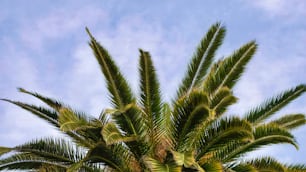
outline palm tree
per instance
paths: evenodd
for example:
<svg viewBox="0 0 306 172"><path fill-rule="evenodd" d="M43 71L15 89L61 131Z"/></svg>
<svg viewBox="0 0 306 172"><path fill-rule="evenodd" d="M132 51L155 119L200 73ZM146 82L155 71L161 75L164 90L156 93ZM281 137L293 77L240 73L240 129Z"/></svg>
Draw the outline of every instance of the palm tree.
<svg viewBox="0 0 306 172"><path fill-rule="evenodd" d="M68 138L42 138L14 147L0 147L0 170L9 170L16 169L36 171L104 171L133 172L151 171L166 172L189 172L193 171L208 172L251 172L270 171L299 172L306 171L306 165L302 164L293 165L289 164L283 164L271 157L262 157L254 159L243 159L245 155L264 146L278 144L289 144L299 148L291 131L305 124L305 116L301 114L288 114L270 121L270 117L306 91L306 85L299 85L268 99L258 106L246 112L243 117L226 115L228 107L238 101L232 90L242 74L246 66L253 56L258 46L254 40L242 46L227 57L215 62L214 57L224 38L226 30L220 23L213 24L201 41L192 58L187 71L179 87L175 97L171 102L167 103L162 100L160 88L156 73L149 53L140 49L139 69L140 81L140 94L136 97L132 92L130 86L109 54L95 39L87 29L90 39L90 45L105 77L112 108L103 110L98 119L76 111L70 107L60 102L37 93L20 88L20 92L33 96L45 103L49 107L41 107L17 101L2 99L24 109L43 119L66 135Z"/></svg>

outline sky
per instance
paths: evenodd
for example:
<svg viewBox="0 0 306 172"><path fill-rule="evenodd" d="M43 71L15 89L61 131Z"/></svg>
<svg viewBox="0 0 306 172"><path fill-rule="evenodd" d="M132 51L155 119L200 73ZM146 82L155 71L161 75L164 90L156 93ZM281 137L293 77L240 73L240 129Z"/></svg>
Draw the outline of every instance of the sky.
<svg viewBox="0 0 306 172"><path fill-rule="evenodd" d="M89 38L85 31L85 27L89 28L92 33L101 44L107 48L137 94L139 48L150 51L160 82L164 100L171 100L186 69L187 65L199 42L210 26L216 22L220 22L227 27L227 33L224 42L216 56L220 58L228 55L248 41L255 40L259 43L258 51L248 66L246 71L234 89L234 94L239 98L239 102L230 108L229 113L239 115L258 105L266 99L280 92L306 82L306 1L298 0L230 0L201 0L179 1L167 0L146 1L136 0L132 1L124 0L93 0L89 1L81 0L47 0L43 1L37 0L27 1L19 0L0 0L0 98L6 98L41 105L39 101L27 95L18 92L16 88L21 87L59 100L93 116L98 116L103 109L110 107L104 81L97 63L88 44ZM59 137L59 133L47 123L37 118L33 115L13 105L0 101L0 146L15 146L36 138L47 137ZM259 150L248 156L252 157L270 155L283 162L292 163L306 163L306 126L293 131L300 146L298 151L291 145L270 146ZM306 113L306 96L304 95L279 112L276 116L293 113Z"/></svg>

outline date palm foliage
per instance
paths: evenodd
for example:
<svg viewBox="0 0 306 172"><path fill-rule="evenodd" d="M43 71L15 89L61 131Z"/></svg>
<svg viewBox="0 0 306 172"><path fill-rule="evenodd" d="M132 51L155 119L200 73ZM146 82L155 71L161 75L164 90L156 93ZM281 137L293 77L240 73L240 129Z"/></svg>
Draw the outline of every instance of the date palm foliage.
<svg viewBox="0 0 306 172"><path fill-rule="evenodd" d="M201 41L192 57L187 70L172 101L167 103L162 99L160 87L154 66L149 52L140 49L139 68L139 94L135 95L118 67L108 52L91 34L87 28L90 39L89 44L100 67L105 79L112 107L104 110L98 118L74 110L69 106L58 101L44 96L38 93L19 88L20 92L33 96L46 104L46 106L38 106L22 102L5 99L1 99L26 110L44 120L64 134L66 138L43 138L30 141L24 144L12 147L0 147L0 170L57 171L82 171L97 172L101 171L120 172L190 172L194 171L205 172L301 172L306 171L306 164L284 164L271 157L260 157L253 159L244 159L246 155L267 145L288 144L298 149L298 145L291 131L305 124L305 114L288 114L271 117L306 91L306 86L302 84L282 92L268 99L258 106L246 111L244 115L227 115L228 108L237 102L238 98L233 94L233 89L256 51L257 45L255 41L251 41L243 45L228 56L219 60L215 60L215 55L222 43L226 32L225 27L218 22L211 26Z"/></svg>

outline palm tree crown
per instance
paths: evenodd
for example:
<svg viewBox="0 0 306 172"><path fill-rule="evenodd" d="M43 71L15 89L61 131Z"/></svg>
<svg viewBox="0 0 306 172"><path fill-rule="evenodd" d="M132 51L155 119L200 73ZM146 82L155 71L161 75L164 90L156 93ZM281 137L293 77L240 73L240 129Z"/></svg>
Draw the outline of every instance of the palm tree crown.
<svg viewBox="0 0 306 172"><path fill-rule="evenodd" d="M306 91L306 85L299 85L268 99L258 106L246 112L243 117L226 115L228 107L238 101L232 90L256 51L257 45L255 41L251 41L245 44L225 58L215 61L215 54L223 41L226 30L219 22L210 27L198 46L192 58L187 71L172 101L168 103L163 101L157 76L150 54L144 50L140 50L139 68L139 78L140 94L137 96L133 94L130 86L106 49L100 45L87 29L90 39L89 43L104 75L112 107L103 111L98 119L74 110L69 106L40 94L20 88L20 92L33 96L45 103L49 107L43 107L7 99L3 100L16 105L43 119L66 135L68 138L45 138L34 140L24 144L13 147L0 147L0 170L10 170L17 169L35 171L86 171L147 172L151 171L158 172L189 172L193 171L208 172L259 172L263 171L290 172L299 172L306 171L306 165L300 164L283 164L271 157L263 157L252 159L243 159L244 155L267 145L287 143L299 148L291 131L305 124L305 116L301 114L288 114L270 121L270 117Z"/></svg>

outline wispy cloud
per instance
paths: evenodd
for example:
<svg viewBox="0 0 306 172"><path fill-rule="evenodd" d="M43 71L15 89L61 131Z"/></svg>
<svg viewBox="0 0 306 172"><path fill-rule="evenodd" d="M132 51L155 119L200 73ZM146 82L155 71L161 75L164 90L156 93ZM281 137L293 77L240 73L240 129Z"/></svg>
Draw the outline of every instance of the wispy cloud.
<svg viewBox="0 0 306 172"><path fill-rule="evenodd" d="M48 40L64 38L68 35L72 35L79 32L80 30L84 29L85 26L89 25L93 25L93 23L102 22L106 19L106 14L100 9L96 8L92 6L84 6L84 7L71 10L67 10L63 7L52 11L46 15L39 17L34 20L26 20L22 21L22 25L20 29L20 35L23 42L29 48L33 48L36 52L40 50L44 44L48 43Z"/></svg>
<svg viewBox="0 0 306 172"><path fill-rule="evenodd" d="M260 9L267 13L270 17L281 17L284 19L294 20L298 19L302 16L306 17L306 10L305 12L306 7L306 3L305 1L297 0L289 0L291 1L283 0L258 0L254 1L250 0L248 1L244 1L255 7Z"/></svg>

